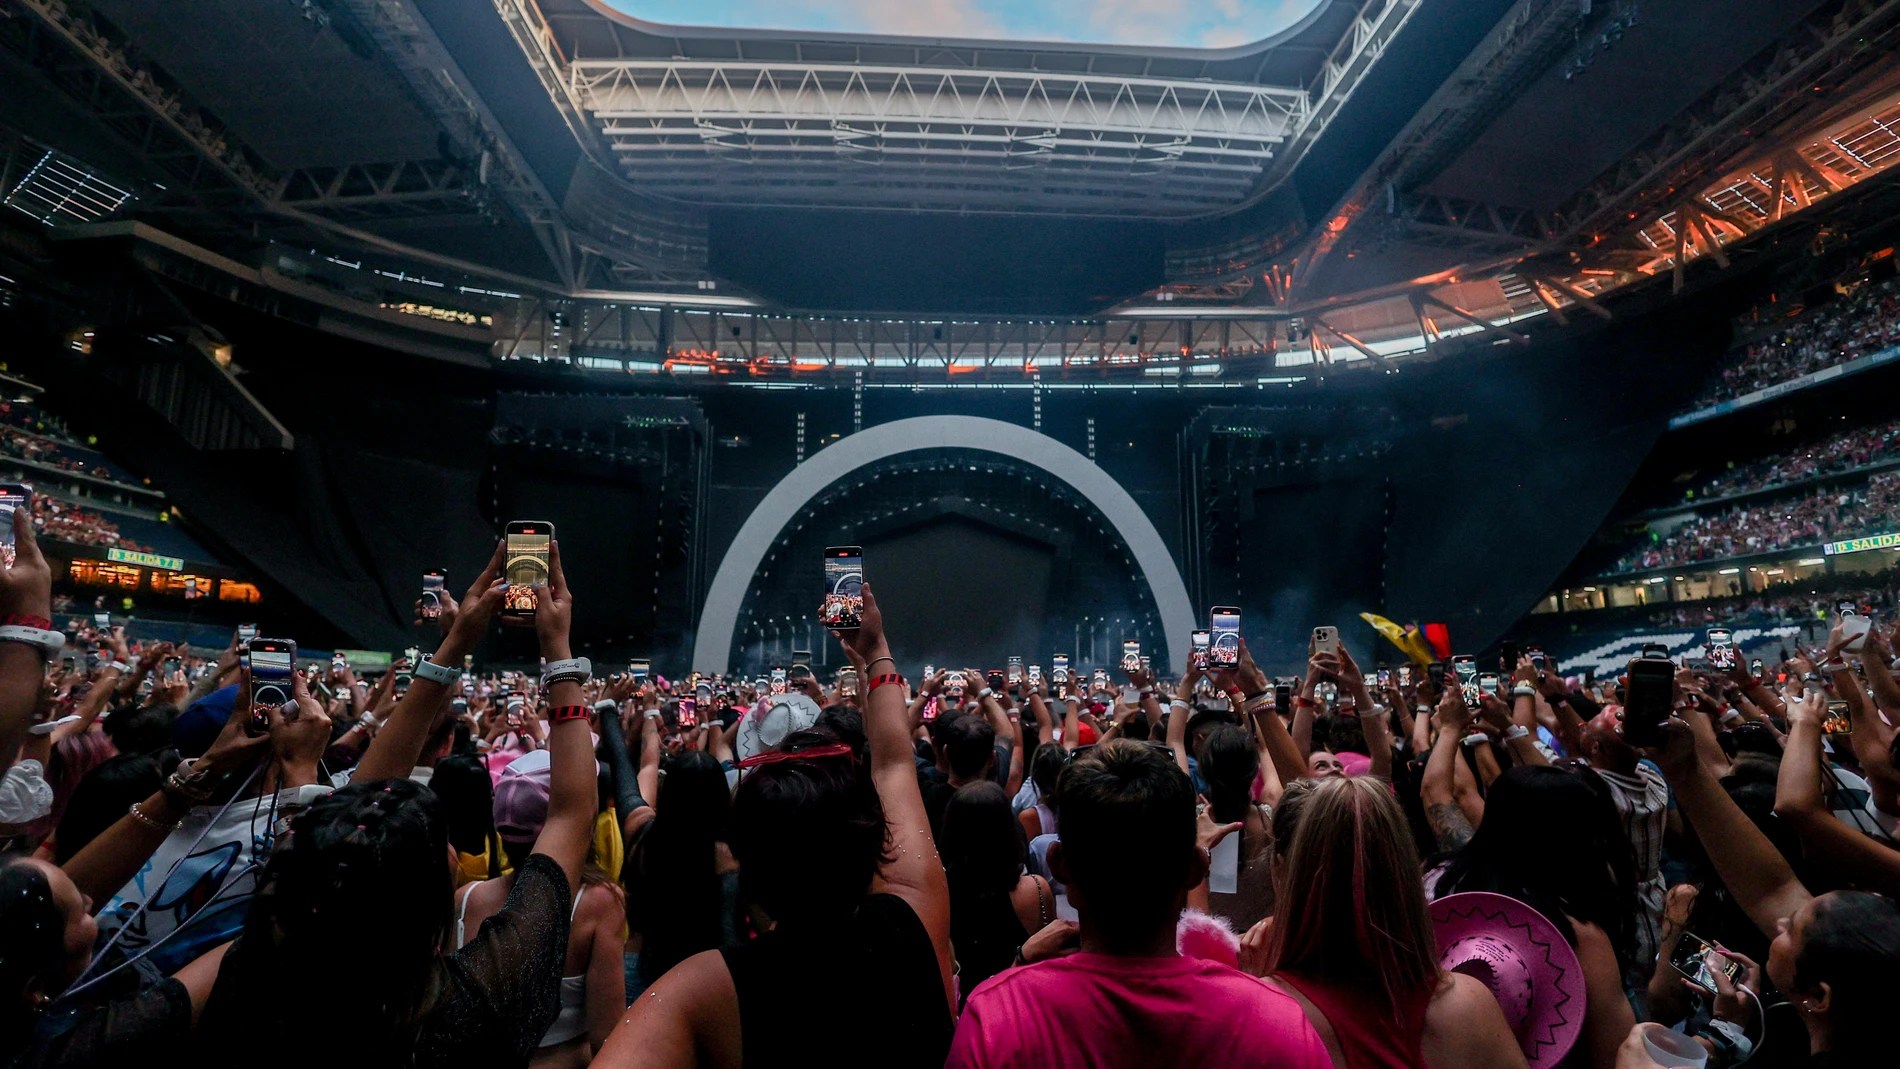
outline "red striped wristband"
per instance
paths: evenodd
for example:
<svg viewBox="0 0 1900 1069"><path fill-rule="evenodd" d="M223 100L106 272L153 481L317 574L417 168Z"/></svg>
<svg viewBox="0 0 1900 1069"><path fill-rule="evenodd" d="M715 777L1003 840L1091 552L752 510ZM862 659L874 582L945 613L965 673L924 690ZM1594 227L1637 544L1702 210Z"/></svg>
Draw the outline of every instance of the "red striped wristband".
<svg viewBox="0 0 1900 1069"><path fill-rule="evenodd" d="M881 686L888 684L901 684L905 681L899 673L888 673L871 679L865 691L866 698Z"/></svg>
<svg viewBox="0 0 1900 1069"><path fill-rule="evenodd" d="M592 707L584 705L555 706L549 710L548 718L551 723L558 723L570 720L588 720L592 712Z"/></svg>
<svg viewBox="0 0 1900 1069"><path fill-rule="evenodd" d="M35 615L20 613L8 613L0 616L0 625L9 626L23 626L45 631L53 630L52 621L48 618Z"/></svg>

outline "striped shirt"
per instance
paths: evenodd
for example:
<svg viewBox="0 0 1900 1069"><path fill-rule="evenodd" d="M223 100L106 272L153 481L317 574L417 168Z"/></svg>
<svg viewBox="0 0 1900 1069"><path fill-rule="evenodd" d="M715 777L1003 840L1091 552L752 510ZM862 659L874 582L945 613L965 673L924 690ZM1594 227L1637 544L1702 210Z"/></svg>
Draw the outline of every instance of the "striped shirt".
<svg viewBox="0 0 1900 1069"><path fill-rule="evenodd" d="M1601 769L1595 770L1610 788L1623 828L1633 847L1639 909L1635 926L1637 959L1631 966L1646 975L1658 951L1660 924L1666 888L1661 871L1661 856L1669 792L1660 771L1647 760L1638 764L1633 775Z"/></svg>

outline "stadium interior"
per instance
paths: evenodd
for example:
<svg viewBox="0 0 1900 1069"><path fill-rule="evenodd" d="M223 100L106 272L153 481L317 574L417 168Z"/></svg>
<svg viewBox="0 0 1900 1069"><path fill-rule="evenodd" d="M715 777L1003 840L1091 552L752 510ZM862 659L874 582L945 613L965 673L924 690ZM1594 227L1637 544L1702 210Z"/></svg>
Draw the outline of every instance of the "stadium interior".
<svg viewBox="0 0 1900 1069"><path fill-rule="evenodd" d="M592 651L750 673L826 644L810 618L822 547L861 543L896 620L931 621L949 643L990 656L1065 648L1096 664L1124 637L1178 662L1186 632L1172 600L1240 606L1262 629L1261 661L1293 669L1303 624L1370 613L1447 624L1461 649L1536 639L1562 659L1613 667L1637 624L1681 650L1726 619L1758 646L1807 635L1839 595L1890 606L1900 546L1896 243L1900 2L1814 0L1749 5L1625 0L1322 0L1273 37L1220 50L664 26L590 0L191 0L5 0L0 9L0 325L5 341L4 465L42 494L35 516L60 559L62 597L207 641L239 620L270 618L315 648L402 648L421 571L481 557L488 533L521 515L549 520L598 591L575 626ZM916 442L804 488L826 453L897 420L919 420ZM931 429L952 416L1004 421L1048 444L1014 453ZM729 636L708 634L707 601L741 565ZM1078 457L1121 489L1107 502L1065 477L1056 457ZM1160 539L1168 576L1142 562L1138 529ZM796 491L787 522L760 535L755 521Z"/></svg>

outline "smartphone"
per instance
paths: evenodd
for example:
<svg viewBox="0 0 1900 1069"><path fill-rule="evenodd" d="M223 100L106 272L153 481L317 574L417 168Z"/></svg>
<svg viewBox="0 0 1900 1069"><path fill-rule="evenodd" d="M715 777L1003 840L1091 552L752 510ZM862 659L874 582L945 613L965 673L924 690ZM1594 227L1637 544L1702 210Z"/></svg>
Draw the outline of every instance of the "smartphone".
<svg viewBox="0 0 1900 1069"><path fill-rule="evenodd" d="M1872 622L1870 618L1860 613L1857 603L1850 601L1840 601L1837 606L1840 617L1843 635L1849 639L1842 648L1843 652L1862 652Z"/></svg>
<svg viewBox="0 0 1900 1069"><path fill-rule="evenodd" d="M1337 653L1339 648L1339 633L1337 627L1322 625L1313 629L1313 645L1315 653Z"/></svg>
<svg viewBox="0 0 1900 1069"><path fill-rule="evenodd" d="M1376 683L1381 688L1388 688L1391 686L1392 674L1390 670L1385 668L1377 668L1375 675Z"/></svg>
<svg viewBox="0 0 1900 1069"><path fill-rule="evenodd" d="M1475 658L1469 655L1457 655L1452 658L1451 664L1453 672L1461 683L1469 683L1474 681L1477 675L1477 669Z"/></svg>
<svg viewBox="0 0 1900 1069"><path fill-rule="evenodd" d="M1852 733L1852 725L1847 702L1843 700L1830 700L1826 704L1822 726L1824 734L1830 736L1844 736Z"/></svg>
<svg viewBox="0 0 1900 1069"><path fill-rule="evenodd" d="M788 676L786 668L781 667L774 667L771 671L768 686L770 694L786 694Z"/></svg>
<svg viewBox="0 0 1900 1069"><path fill-rule="evenodd" d="M111 626L111 619L109 613L101 612L93 614L94 627L101 631L107 631Z"/></svg>
<svg viewBox="0 0 1900 1069"><path fill-rule="evenodd" d="M341 654L333 654L331 661L331 667L332 671L340 671L348 667L346 658Z"/></svg>
<svg viewBox="0 0 1900 1069"><path fill-rule="evenodd" d="M1718 990L1713 973L1718 968L1727 976L1731 984L1739 982L1743 971L1741 964L1717 952L1714 946L1694 934L1683 932L1670 959L1671 966L1684 977L1711 992Z"/></svg>
<svg viewBox="0 0 1900 1069"><path fill-rule="evenodd" d="M650 676L650 662L644 658L629 661L629 673L636 684L645 684Z"/></svg>
<svg viewBox="0 0 1900 1069"><path fill-rule="evenodd" d="M1292 685L1285 683L1277 683L1274 687L1274 697L1276 713L1284 717L1288 715L1290 711L1292 694Z"/></svg>
<svg viewBox="0 0 1900 1069"><path fill-rule="evenodd" d="M1533 667L1540 671L1548 671L1548 659L1544 650L1538 647L1528 647L1525 652Z"/></svg>
<svg viewBox="0 0 1900 1069"><path fill-rule="evenodd" d="M1107 692L1109 685L1109 677L1106 669L1098 668L1092 671L1091 679L1092 687L1096 692Z"/></svg>
<svg viewBox="0 0 1900 1069"><path fill-rule="evenodd" d="M1140 665L1140 644L1137 640L1125 639L1122 644L1122 650L1121 665L1124 670L1138 670Z"/></svg>
<svg viewBox="0 0 1900 1069"><path fill-rule="evenodd" d="M251 677L251 704L245 729L250 736L258 737L269 733L269 711L293 702L293 678L295 671L297 648L295 642L287 639L258 637L251 640L246 658Z"/></svg>
<svg viewBox="0 0 1900 1069"><path fill-rule="evenodd" d="M927 700L922 713L922 719L927 722L936 719L940 711L940 701L938 697L932 696Z"/></svg>
<svg viewBox="0 0 1900 1069"><path fill-rule="evenodd" d="M545 521L518 520L508 523L505 532L506 546L504 572L507 582L502 611L503 615L521 618L533 617L538 605L538 596L534 586L548 582L551 566L551 544L554 537L554 525Z"/></svg>
<svg viewBox="0 0 1900 1069"><path fill-rule="evenodd" d="M1042 670L1040 664L1030 664L1027 668L1027 678L1030 684L1034 685L1040 683L1042 678Z"/></svg>
<svg viewBox="0 0 1900 1069"><path fill-rule="evenodd" d="M1412 666L1409 664L1399 665L1397 672L1398 683L1402 687L1410 687L1413 682L1413 677Z"/></svg>
<svg viewBox="0 0 1900 1069"><path fill-rule="evenodd" d="M1192 655L1192 661L1194 668L1198 671L1206 671L1209 665L1209 653L1211 646L1211 630L1196 630L1191 633Z"/></svg>
<svg viewBox="0 0 1900 1069"><path fill-rule="evenodd" d="M1519 644L1514 640L1505 640L1500 647L1500 674L1508 676L1516 672L1521 654Z"/></svg>
<svg viewBox="0 0 1900 1069"><path fill-rule="evenodd" d="M256 638L258 631L257 625L253 623L240 623L236 630L236 635L240 645L246 645Z"/></svg>
<svg viewBox="0 0 1900 1069"><path fill-rule="evenodd" d="M30 509L32 490L29 484L0 483L0 564L10 567L14 564L16 549L13 521L14 513L23 508Z"/></svg>
<svg viewBox="0 0 1900 1069"><path fill-rule="evenodd" d="M793 668L804 667L810 667L812 656L811 651L794 649L792 652L791 665Z"/></svg>
<svg viewBox="0 0 1900 1069"><path fill-rule="evenodd" d="M1663 725L1667 722L1672 709L1675 666L1670 659L1646 654L1630 660L1627 670L1628 681L1623 712L1623 735L1626 741L1635 746L1650 746L1660 742Z"/></svg>
<svg viewBox="0 0 1900 1069"><path fill-rule="evenodd" d="M421 615L423 619L438 619L441 615L442 607L440 597L444 588L445 570L435 569L424 573L422 581L422 589L420 601Z"/></svg>
<svg viewBox="0 0 1900 1069"><path fill-rule="evenodd" d="M1019 656L1010 656L1007 661L1006 674L1007 684L1013 687L1021 683L1023 676L1023 659Z"/></svg>
<svg viewBox="0 0 1900 1069"><path fill-rule="evenodd" d="M1211 610L1209 664L1212 669L1224 669L1236 667L1239 661L1240 629L1240 611L1237 607L1217 606Z"/></svg>
<svg viewBox="0 0 1900 1069"><path fill-rule="evenodd" d="M1064 653L1057 653L1052 656L1052 680L1058 684L1064 684L1070 682L1070 673L1069 669L1070 661L1069 656Z"/></svg>
<svg viewBox="0 0 1900 1069"><path fill-rule="evenodd" d="M986 685L992 692L1000 692L1006 688L1006 677L1004 672L997 670L990 670L987 674Z"/></svg>
<svg viewBox="0 0 1900 1069"><path fill-rule="evenodd" d="M1330 682L1322 682L1315 687L1315 695L1325 704L1330 707L1337 703L1339 695L1337 685Z"/></svg>
<svg viewBox="0 0 1900 1069"><path fill-rule="evenodd" d="M1749 671L1751 675L1759 677L1763 673L1765 666L1763 660L1759 658L1750 659L1749 666Z"/></svg>
<svg viewBox="0 0 1900 1069"><path fill-rule="evenodd" d="M863 558L861 546L827 547L824 553L824 598L820 612L820 625L832 630L854 630L860 627L862 611Z"/></svg>
<svg viewBox="0 0 1900 1069"><path fill-rule="evenodd" d="M1732 639L1732 632L1727 628L1708 628L1705 646L1710 667L1719 671L1726 672L1736 667L1738 655Z"/></svg>
<svg viewBox="0 0 1900 1069"><path fill-rule="evenodd" d="M934 665L928 663L924 666L923 673L923 678L928 679L932 677L936 674L936 669Z"/></svg>
<svg viewBox="0 0 1900 1069"><path fill-rule="evenodd" d="M967 680L964 672L952 670L947 674L945 685L945 690L959 697L963 694L967 686Z"/></svg>
<svg viewBox="0 0 1900 1069"><path fill-rule="evenodd" d="M1499 688L1500 676L1495 673L1485 673L1478 676L1477 685L1481 694L1496 695Z"/></svg>
<svg viewBox="0 0 1900 1069"><path fill-rule="evenodd" d="M696 727L698 723L698 700L694 697L683 697L678 700L677 709L679 727L684 728Z"/></svg>

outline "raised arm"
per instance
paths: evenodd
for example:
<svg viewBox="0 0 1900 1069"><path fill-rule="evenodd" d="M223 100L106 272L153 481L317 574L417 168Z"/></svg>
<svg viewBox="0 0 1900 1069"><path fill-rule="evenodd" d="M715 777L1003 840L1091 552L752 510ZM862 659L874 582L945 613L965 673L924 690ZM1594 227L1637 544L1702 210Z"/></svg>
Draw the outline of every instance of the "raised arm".
<svg viewBox="0 0 1900 1069"><path fill-rule="evenodd" d="M548 690L552 722L549 731L551 785L547 818L532 851L547 856L561 866L570 889L577 889L592 837L597 809L597 782L590 723L591 706L585 705L581 684L571 678L554 682ZM550 545L548 582L537 585L534 624L542 655L550 665L571 658L572 597L563 570L558 540ZM501 596L496 590L484 590L476 605ZM465 605L464 617L475 611Z"/></svg>
<svg viewBox="0 0 1900 1069"><path fill-rule="evenodd" d="M61 866L82 893L91 897L95 911L104 907L139 871L194 805L204 802L227 774L250 765L268 751L266 736L251 737L245 730L249 700L249 682L247 677L240 682L239 702L211 746L198 759L183 764L159 789L133 807ZM273 720L273 731L283 730L281 712ZM328 720L317 710L327 737Z"/></svg>
<svg viewBox="0 0 1900 1069"><path fill-rule="evenodd" d="M1821 787L1824 759L1822 751L1824 695L1816 693L1791 707L1787 743L1778 772L1775 815L1790 822L1800 836L1806 858L1824 862L1837 876L1860 887L1891 896L1900 895L1900 852L1872 839L1857 828L1836 818L1829 810Z"/></svg>
<svg viewBox="0 0 1900 1069"><path fill-rule="evenodd" d="M39 700L47 655L37 647L14 641L0 641L0 772L11 766L27 733ZM23 507L14 510L12 521L16 551L13 563L0 568L0 610L16 619L29 618L51 631L51 571L34 538L30 509Z"/></svg>
<svg viewBox="0 0 1900 1069"><path fill-rule="evenodd" d="M854 632L833 632L855 665L868 692L862 696L864 727L869 746L872 778L884 813L892 860L880 868L875 884L879 890L898 895L917 913L935 948L947 1002L954 1010L953 985L954 963L950 945L949 895L946 877L932 837L917 775L902 687L894 682L870 689L870 680L895 671L880 612L870 584L863 584L860 628Z"/></svg>
<svg viewBox="0 0 1900 1069"><path fill-rule="evenodd" d="M1458 688L1447 687L1433 716L1437 730L1420 781L1420 799L1425 815L1441 850L1457 850L1469 842L1474 833L1474 826L1460 803L1455 772L1462 759L1458 752L1462 739L1469 729L1469 716Z"/></svg>
<svg viewBox="0 0 1900 1069"><path fill-rule="evenodd" d="M431 726L447 704L449 687L417 673L412 680L408 690L385 720L358 765L352 782L369 782L406 777L419 757ZM499 543L489 563L464 596L452 626L428 660L439 667L460 666L462 656L471 651L501 603L506 586L499 579L504 546Z"/></svg>
<svg viewBox="0 0 1900 1069"><path fill-rule="evenodd" d="M1361 734L1368 750L1370 774L1391 780L1393 749L1389 724L1366 683L1364 673L1343 643L1331 658L1329 672L1341 690L1353 694Z"/></svg>
<svg viewBox="0 0 1900 1069"><path fill-rule="evenodd" d="M1283 785L1289 785L1307 775L1306 754L1288 731L1273 705L1273 689L1265 673L1257 665L1243 638L1239 643L1238 663L1232 682L1242 690L1244 698L1253 698L1252 707L1258 713L1257 724L1264 737L1264 744L1273 765Z"/></svg>
<svg viewBox="0 0 1900 1069"><path fill-rule="evenodd" d="M1693 736L1687 725L1673 719L1664 725L1664 743L1651 754L1675 791L1680 810L1693 828L1717 874L1743 911L1765 936L1775 938L1781 920L1795 913L1813 897L1800 882L1785 859L1733 801L1709 769L1703 767L1697 759Z"/></svg>

